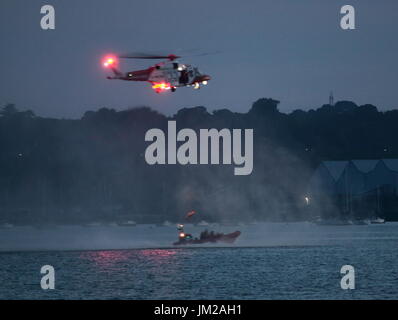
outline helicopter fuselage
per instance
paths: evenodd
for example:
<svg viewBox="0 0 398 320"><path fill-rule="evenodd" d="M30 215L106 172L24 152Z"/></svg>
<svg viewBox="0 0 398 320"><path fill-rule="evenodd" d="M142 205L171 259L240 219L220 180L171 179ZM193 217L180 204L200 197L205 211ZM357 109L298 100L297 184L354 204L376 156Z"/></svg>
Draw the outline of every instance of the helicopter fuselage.
<svg viewBox="0 0 398 320"><path fill-rule="evenodd" d="M192 66L187 64L182 64L175 61L168 62L162 62L143 70L139 70L123 73L118 70L114 67L111 67L116 76L112 77L108 77L108 79L116 79L128 81L146 81L151 83L153 88L158 93L164 90L169 90L174 91L178 87L192 86L196 89L199 89L201 84L206 85L211 78L209 75L206 75L199 72L198 68Z"/></svg>

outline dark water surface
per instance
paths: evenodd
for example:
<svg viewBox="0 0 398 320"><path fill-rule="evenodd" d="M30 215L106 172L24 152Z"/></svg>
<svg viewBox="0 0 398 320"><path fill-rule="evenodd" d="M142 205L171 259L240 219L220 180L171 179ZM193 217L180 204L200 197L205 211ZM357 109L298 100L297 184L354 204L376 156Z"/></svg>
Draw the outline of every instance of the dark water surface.
<svg viewBox="0 0 398 320"><path fill-rule="evenodd" d="M90 251L6 252L0 254L0 299L7 299L398 299L398 239L377 238L373 240L366 239L353 242L318 246L282 246L266 247L146 249ZM356 274L356 290L342 290L340 286L341 275L340 268L347 263L354 266ZM40 286L40 268L44 265L52 265L55 269L55 290L42 290Z"/></svg>

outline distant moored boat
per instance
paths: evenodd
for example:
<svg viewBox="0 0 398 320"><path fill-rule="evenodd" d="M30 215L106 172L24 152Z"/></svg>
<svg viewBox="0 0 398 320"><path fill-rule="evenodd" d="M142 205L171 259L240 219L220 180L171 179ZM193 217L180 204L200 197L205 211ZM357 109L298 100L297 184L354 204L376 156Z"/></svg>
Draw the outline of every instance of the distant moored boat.
<svg viewBox="0 0 398 320"><path fill-rule="evenodd" d="M196 225L201 226L209 226L209 222L208 224L207 222L203 220L201 221Z"/></svg>
<svg viewBox="0 0 398 320"><path fill-rule="evenodd" d="M129 220L127 221L118 223L119 226L122 226L133 227L137 225L135 221Z"/></svg>
<svg viewBox="0 0 398 320"><path fill-rule="evenodd" d="M15 226L12 224L8 223L4 223L0 225L0 228L9 229L9 228L13 228Z"/></svg>
<svg viewBox="0 0 398 320"><path fill-rule="evenodd" d="M385 219L378 217L376 218L371 220L370 223L373 224L383 224L385 223Z"/></svg>

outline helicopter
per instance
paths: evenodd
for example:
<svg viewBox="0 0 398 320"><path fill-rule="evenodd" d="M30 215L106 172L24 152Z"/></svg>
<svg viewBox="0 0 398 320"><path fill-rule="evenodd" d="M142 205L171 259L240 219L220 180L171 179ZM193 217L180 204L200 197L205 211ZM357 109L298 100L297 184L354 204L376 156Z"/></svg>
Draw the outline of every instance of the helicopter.
<svg viewBox="0 0 398 320"><path fill-rule="evenodd" d="M201 73L198 68L188 64L184 64L176 61L182 57L174 54L164 55L134 54L127 54L123 55L109 55L104 58L103 66L113 71L114 76L108 76L107 79L113 80L115 79L129 81L148 81L157 94L168 90L175 92L178 87L193 87L193 89L200 89L201 85L207 85L211 78L209 75ZM167 59L146 69L127 72L125 73L119 70L118 65L120 59Z"/></svg>

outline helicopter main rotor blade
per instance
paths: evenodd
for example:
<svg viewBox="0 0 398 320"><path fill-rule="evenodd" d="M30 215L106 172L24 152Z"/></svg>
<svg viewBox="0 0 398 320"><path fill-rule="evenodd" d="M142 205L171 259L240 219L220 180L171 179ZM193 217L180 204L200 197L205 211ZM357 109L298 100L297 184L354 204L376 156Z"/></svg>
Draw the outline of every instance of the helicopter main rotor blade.
<svg viewBox="0 0 398 320"><path fill-rule="evenodd" d="M216 51L214 52L208 52L195 54L179 55L171 54L167 55L161 54L146 53L142 53L132 52L134 53L121 54L117 57L127 59L167 59L171 61L181 58L190 57L197 57L211 55L219 54L222 52L220 51Z"/></svg>
<svg viewBox="0 0 398 320"><path fill-rule="evenodd" d="M211 55L221 54L223 52L219 51L214 51L216 52L209 52L194 54L185 55L182 57L197 57Z"/></svg>
<svg viewBox="0 0 398 320"><path fill-rule="evenodd" d="M130 54L125 54L119 55L119 58L134 59L168 59L172 61L173 60L180 58L181 57L173 54L165 55L156 55L141 53L132 53Z"/></svg>

